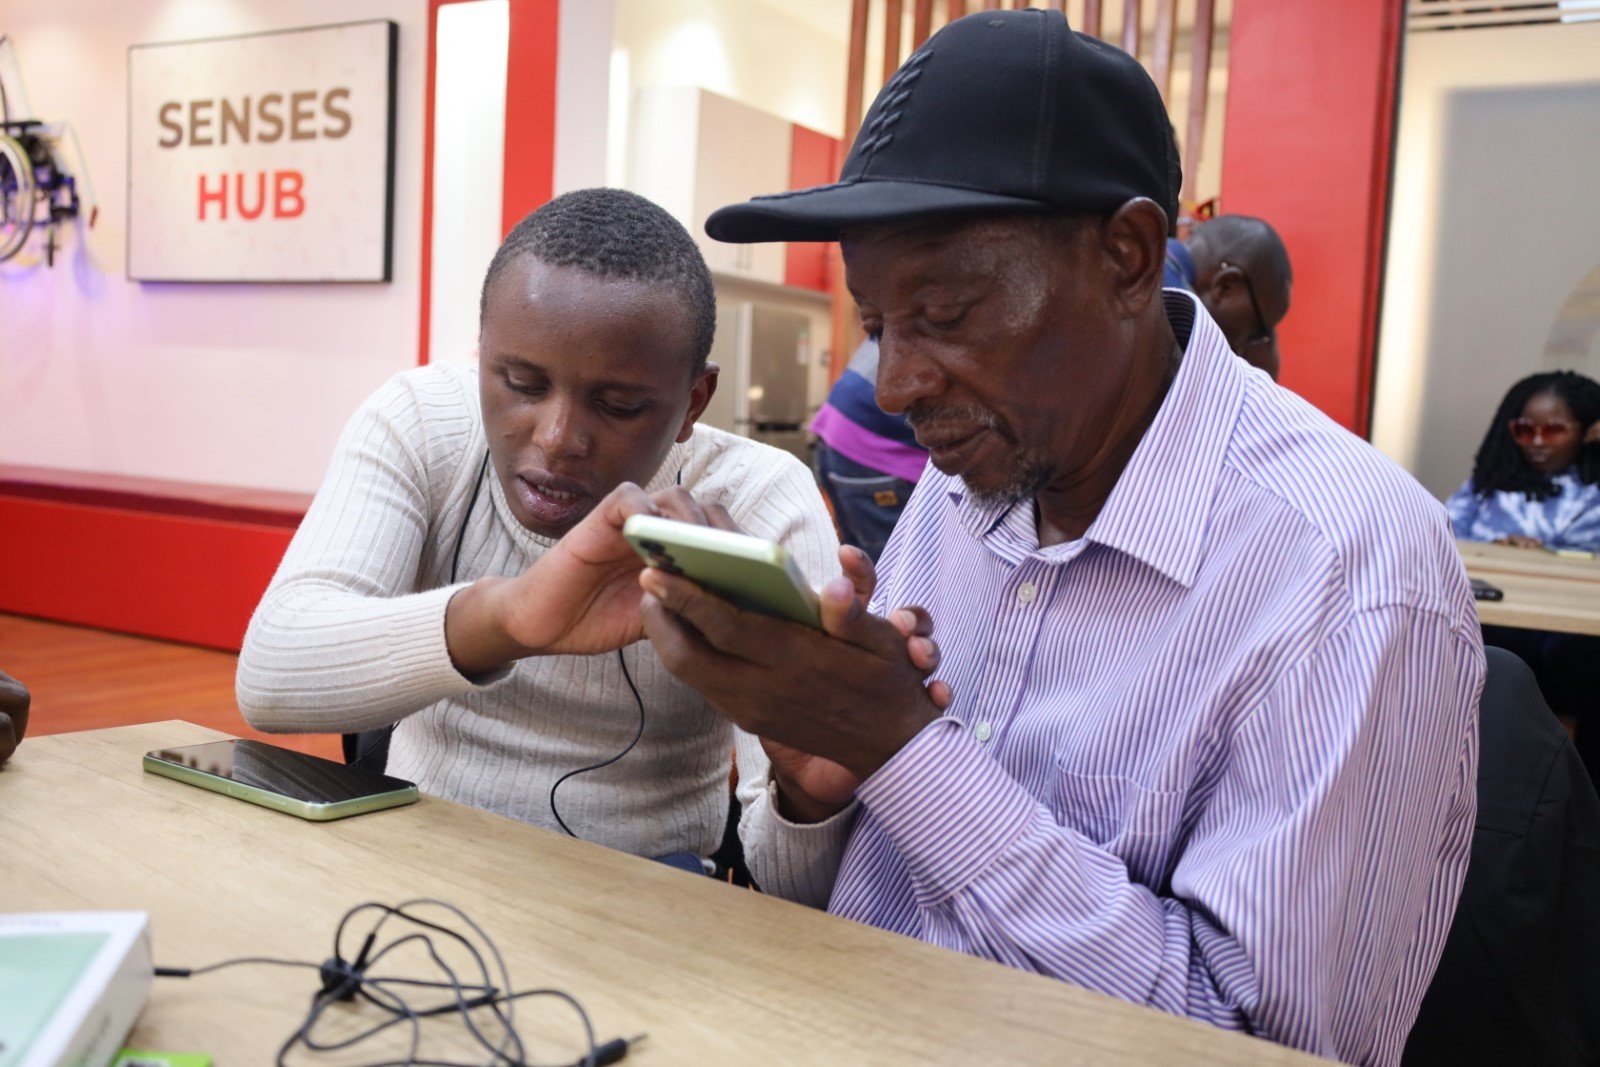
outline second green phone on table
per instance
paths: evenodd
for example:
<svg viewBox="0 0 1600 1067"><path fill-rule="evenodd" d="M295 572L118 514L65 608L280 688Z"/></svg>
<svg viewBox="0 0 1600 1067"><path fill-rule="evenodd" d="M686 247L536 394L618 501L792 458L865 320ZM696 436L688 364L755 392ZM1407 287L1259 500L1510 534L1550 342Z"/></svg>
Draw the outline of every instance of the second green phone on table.
<svg viewBox="0 0 1600 1067"><path fill-rule="evenodd" d="M357 766L349 766L257 741L233 739L153 751L144 755L143 766L146 771L312 821L326 821L408 804L419 799L415 784Z"/></svg>

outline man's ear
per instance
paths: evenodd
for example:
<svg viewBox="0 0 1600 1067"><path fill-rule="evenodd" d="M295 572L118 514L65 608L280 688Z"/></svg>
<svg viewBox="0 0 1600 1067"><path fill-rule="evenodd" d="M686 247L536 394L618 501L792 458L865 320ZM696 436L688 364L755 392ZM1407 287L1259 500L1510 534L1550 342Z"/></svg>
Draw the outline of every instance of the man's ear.
<svg viewBox="0 0 1600 1067"><path fill-rule="evenodd" d="M694 425L702 415L716 391L720 370L719 364L708 360L691 389L688 406L683 422L675 439L679 443L687 441L692 434Z"/></svg>
<svg viewBox="0 0 1600 1067"><path fill-rule="evenodd" d="M1112 214L1103 227L1102 236L1112 262L1114 301L1125 315L1139 315L1158 294L1165 266L1168 226L1165 212L1152 200L1140 197L1126 202Z"/></svg>
<svg viewBox="0 0 1600 1067"><path fill-rule="evenodd" d="M1237 266L1230 264L1221 264L1211 274L1209 280L1209 289L1219 298L1245 296L1243 281L1243 271Z"/></svg>
<svg viewBox="0 0 1600 1067"><path fill-rule="evenodd" d="M1231 347L1242 344L1244 335L1253 324L1253 314L1244 282L1244 274L1240 267L1223 263L1209 273L1203 284L1197 285L1197 294L1208 311L1227 336Z"/></svg>

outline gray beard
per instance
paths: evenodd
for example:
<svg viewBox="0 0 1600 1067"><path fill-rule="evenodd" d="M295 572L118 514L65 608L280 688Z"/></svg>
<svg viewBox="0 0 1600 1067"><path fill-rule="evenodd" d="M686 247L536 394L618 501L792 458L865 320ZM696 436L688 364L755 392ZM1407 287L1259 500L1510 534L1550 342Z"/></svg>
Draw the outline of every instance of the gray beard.
<svg viewBox="0 0 1600 1067"><path fill-rule="evenodd" d="M965 482L968 498L982 508L1009 507L1031 499L1047 485L1050 479L1050 470L1043 461L1019 453L1016 457L1010 475L1001 485L986 489L976 489Z"/></svg>
<svg viewBox="0 0 1600 1067"><path fill-rule="evenodd" d="M1033 497L1049 482L1051 469L1047 461L1027 454L1014 444L1011 469L1005 481L994 489L976 490L963 479L969 498L981 507L1010 506ZM933 414L916 407L906 413L913 430L943 423L969 421L992 430L999 430L1000 422L993 412L973 406Z"/></svg>

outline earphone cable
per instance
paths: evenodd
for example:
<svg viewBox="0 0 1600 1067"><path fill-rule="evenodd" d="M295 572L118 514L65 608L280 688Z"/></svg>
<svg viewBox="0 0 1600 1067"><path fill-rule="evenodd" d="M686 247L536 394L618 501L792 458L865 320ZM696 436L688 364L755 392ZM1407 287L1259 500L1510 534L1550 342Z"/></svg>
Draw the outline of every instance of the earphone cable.
<svg viewBox="0 0 1600 1067"><path fill-rule="evenodd" d="M549 795L549 805L553 817L563 832L574 838L578 837L562 818L555 799L560 786L570 779L603 768L619 761L632 751L642 737L645 728L646 714L641 695L629 672L622 649L617 649L617 656L627 685L636 703L639 721L635 735L619 753L605 760L567 772L553 783ZM491 457L486 449L473 490L456 537L452 558L449 584L455 584L466 530L486 477ZM358 766L374 752L387 747L381 744L374 744L350 762L349 766ZM398 721L385 728L385 741L392 734L398 725ZM675 481L681 487L683 480L683 472L679 468Z"/></svg>
<svg viewBox="0 0 1600 1067"><path fill-rule="evenodd" d="M523 1038L514 1025L514 1002L527 997L553 997L571 1006L581 1025L585 1055L563 1067L602 1067L622 1059L643 1034L597 1044L589 1015L572 994L553 988L513 990L508 969L497 945L471 917L446 901L419 897L394 906L373 902L356 905L342 916L335 931L334 958L323 964L266 957L247 957L225 960L195 968L157 967L155 973L164 977L190 977L245 964L300 967L321 971L323 984L304 1017L278 1049L275 1062L281 1067L297 1045L314 1054L349 1049L402 1022L410 1025L405 1058L368 1064L364 1067L472 1067L462 1062L419 1058L423 1019L455 1013L478 1045L489 1054L488 1067L537 1067L527 1059ZM338 1001L357 998L389 1016L351 1035L343 1025L344 1036L332 1041L320 1040L314 1032L325 1011ZM466 982L441 956L431 934L417 930L380 944L377 936L391 917L450 938L470 955L480 983ZM422 946L444 981L371 974L370 970L395 951L412 944ZM367 932L355 960L347 962L342 953L342 937L351 921L368 909L382 913ZM413 1005L393 987L448 989L452 998L432 1005ZM415 913L421 907L445 908L469 930L473 937ZM482 1030L472 1014L482 1008L493 1012L503 1033L493 1038ZM491 983L491 967L499 983Z"/></svg>
<svg viewBox="0 0 1600 1067"><path fill-rule="evenodd" d="M490 452L486 451L473 487L473 492L470 498L459 529L453 551L449 584L455 584L459 568L459 563L467 527L482 489L490 460Z"/></svg>
<svg viewBox="0 0 1600 1067"><path fill-rule="evenodd" d="M502 989L511 989L509 971L494 942L473 920L458 908L446 902L429 898L417 898L393 907L375 903L363 905L346 914L335 933L335 958L342 959L341 949L344 929L352 917L364 909L375 908L383 912L369 933L357 958L357 970L372 966L366 959L367 953L383 926L392 916L453 938L470 954L482 979L480 989L493 990L488 964L471 940L453 930L413 914L405 909L420 906L435 906L448 910L469 927L489 951L493 958ZM490 1044L477 1030L464 1006L463 987L452 969L445 964L424 935L408 935L422 938L435 963L448 978L456 994L455 1004L462 1010L465 1023L474 1036L487 1048ZM520 1041L516 1041L512 1007L502 1013L498 1002L492 998L487 1003L516 1043L519 1060L521 1055ZM403 938L380 951L380 956L408 940ZM500 1049L490 1049L499 1055Z"/></svg>
<svg viewBox="0 0 1600 1067"><path fill-rule="evenodd" d="M638 727L633 737L623 749L615 755L603 761L565 773L553 783L549 795L549 804L552 815L559 826L569 836L578 838L562 818L556 803L556 794L562 784L572 778L614 764L631 752L641 739L645 728L646 713L640 692L632 678L623 654L624 650L619 648L617 654L624 678L635 700L638 712ZM675 482L680 487L683 483L683 471L681 467L676 474Z"/></svg>
<svg viewBox="0 0 1600 1067"><path fill-rule="evenodd" d="M603 761L567 772L554 782L549 793L549 805L553 816L560 827L568 836L577 837L560 815L556 801L557 792L561 785L571 778L603 768L617 762L627 755L639 742L645 729L646 715L641 695L631 676L622 649L617 649L617 656L626 682L635 700L638 713L638 726L632 738L621 751Z"/></svg>

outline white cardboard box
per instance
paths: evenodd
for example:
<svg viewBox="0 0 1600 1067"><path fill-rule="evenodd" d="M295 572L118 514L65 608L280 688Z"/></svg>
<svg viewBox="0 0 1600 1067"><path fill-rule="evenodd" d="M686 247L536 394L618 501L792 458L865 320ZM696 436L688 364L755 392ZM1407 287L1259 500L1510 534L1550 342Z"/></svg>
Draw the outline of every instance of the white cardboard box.
<svg viewBox="0 0 1600 1067"><path fill-rule="evenodd" d="M153 982L153 964L147 912L67 912L0 915L0 1067L104 1067L113 1060L148 998Z"/></svg>

